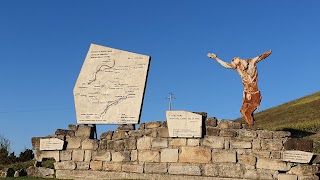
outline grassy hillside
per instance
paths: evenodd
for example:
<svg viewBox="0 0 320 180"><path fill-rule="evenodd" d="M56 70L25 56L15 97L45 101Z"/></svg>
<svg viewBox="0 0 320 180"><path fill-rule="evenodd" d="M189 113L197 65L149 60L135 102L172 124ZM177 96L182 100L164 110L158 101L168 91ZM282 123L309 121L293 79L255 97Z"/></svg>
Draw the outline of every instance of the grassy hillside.
<svg viewBox="0 0 320 180"><path fill-rule="evenodd" d="M320 130L320 92L315 93L290 102L283 104L279 106L262 111L254 115L255 120L255 126L256 126L262 129L275 130L296 130L310 132L316 132ZM244 120L241 118L236 120L245 123Z"/></svg>

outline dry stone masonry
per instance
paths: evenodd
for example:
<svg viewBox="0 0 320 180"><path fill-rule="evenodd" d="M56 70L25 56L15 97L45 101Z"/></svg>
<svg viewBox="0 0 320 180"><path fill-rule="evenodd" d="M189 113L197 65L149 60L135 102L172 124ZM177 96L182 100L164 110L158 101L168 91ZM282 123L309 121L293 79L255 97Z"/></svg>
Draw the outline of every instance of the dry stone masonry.
<svg viewBox="0 0 320 180"><path fill-rule="evenodd" d="M283 154L287 151L284 147L290 139L290 132L280 131L252 130L237 122L226 120L218 121L214 118L205 118L205 132L203 137L195 138L170 138L166 122L155 121L141 124L136 131L133 125L120 125L117 130L102 133L99 140L93 138L93 127L86 126L69 125L69 130L57 130L54 135L46 137L39 137L31 138L37 161L41 162L45 158L52 158L56 160L55 169L57 178L66 179L79 179L83 178L92 179L201 179L259 179L300 180L317 180L318 166L310 163L300 163L283 161ZM57 138L65 142L62 150L40 150L40 139Z"/></svg>

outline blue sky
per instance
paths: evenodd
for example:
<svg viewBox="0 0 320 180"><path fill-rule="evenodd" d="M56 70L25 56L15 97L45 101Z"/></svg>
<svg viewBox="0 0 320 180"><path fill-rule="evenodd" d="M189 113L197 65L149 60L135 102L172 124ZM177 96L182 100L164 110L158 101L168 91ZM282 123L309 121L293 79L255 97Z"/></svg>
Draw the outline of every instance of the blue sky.
<svg viewBox="0 0 320 180"><path fill-rule="evenodd" d="M165 112L168 108L168 97L170 92L174 93L173 110L203 111L220 119L234 119L241 116L239 112L241 106L243 85L236 71L224 68L211 59L207 58L207 53L215 53L223 60L229 62L237 55L245 59L254 57L272 48L273 52L269 57L258 64L259 78L259 87L263 96L260 111L315 92L319 91L320 60L318 55L320 48L320 1L314 0L305 2L288 0L254 1L219 0L189 1L149 1L145 0L135 1L124 0L114 1L84 1L80 0L54 1L33 0L27 1L8 0L0 2L0 51L1 55L0 76L1 81L0 90L0 133L11 141L11 150L19 152L26 148L31 148L31 138L53 134L57 128L65 129L76 122L72 91L89 47L92 43L152 56L141 119L141 122L165 120ZM98 125L98 134L117 127L113 125Z"/></svg>

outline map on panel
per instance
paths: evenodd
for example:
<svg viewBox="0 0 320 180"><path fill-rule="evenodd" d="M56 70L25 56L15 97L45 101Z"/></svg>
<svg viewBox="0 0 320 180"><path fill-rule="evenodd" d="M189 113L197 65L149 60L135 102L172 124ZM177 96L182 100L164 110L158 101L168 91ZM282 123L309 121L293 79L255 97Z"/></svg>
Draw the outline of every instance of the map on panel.
<svg viewBox="0 0 320 180"><path fill-rule="evenodd" d="M140 116L143 100L147 77L150 59L150 56L143 55L120 50L94 44L92 43L85 59L74 88L74 96L77 120L77 123L82 124L135 124L139 123Z"/></svg>

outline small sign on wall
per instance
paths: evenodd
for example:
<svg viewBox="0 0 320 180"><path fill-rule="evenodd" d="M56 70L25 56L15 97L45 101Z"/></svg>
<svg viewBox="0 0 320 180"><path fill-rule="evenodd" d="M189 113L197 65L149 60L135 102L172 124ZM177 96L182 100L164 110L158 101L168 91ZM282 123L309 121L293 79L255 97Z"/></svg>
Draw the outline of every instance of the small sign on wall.
<svg viewBox="0 0 320 180"><path fill-rule="evenodd" d="M47 139L40 139L40 150L63 150L64 142L63 140L56 138L49 138Z"/></svg>
<svg viewBox="0 0 320 180"><path fill-rule="evenodd" d="M284 151L283 154L283 161L293 162L302 163L309 163L313 155L313 153L306 152L302 151L297 151L291 150L293 151Z"/></svg>

